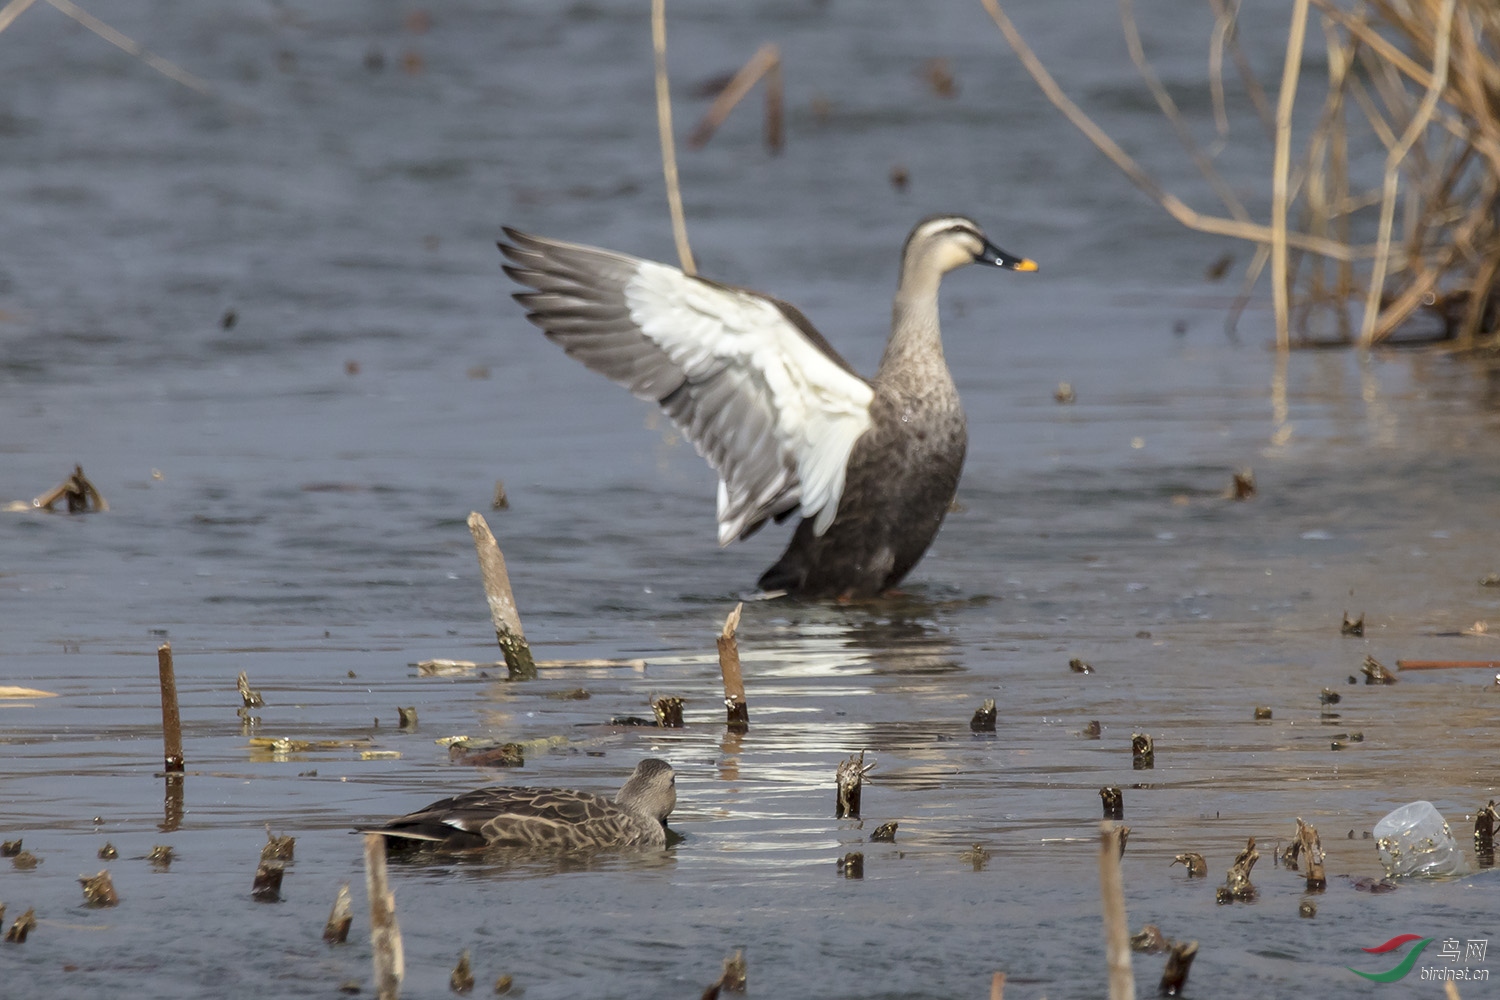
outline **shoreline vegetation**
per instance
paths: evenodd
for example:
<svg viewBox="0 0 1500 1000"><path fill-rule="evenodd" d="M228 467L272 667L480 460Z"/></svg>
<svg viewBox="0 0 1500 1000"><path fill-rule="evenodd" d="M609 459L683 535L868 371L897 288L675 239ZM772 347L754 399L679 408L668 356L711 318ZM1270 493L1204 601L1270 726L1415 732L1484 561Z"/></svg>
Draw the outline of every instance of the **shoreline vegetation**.
<svg viewBox="0 0 1500 1000"><path fill-rule="evenodd" d="M1070 99L995 0L980 0L1013 50L1049 101L1136 185L1186 228L1253 242L1255 250L1229 321L1231 327L1266 270L1272 285L1278 348L1444 342L1466 352L1500 347L1500 229L1500 63L1500 9L1479 0L1295 0L1287 35L1286 57L1274 102L1235 40L1241 5L1233 0L1210 0L1216 19L1208 47L1214 143L1202 147L1144 52L1131 1L1120 0L1121 26L1134 63L1180 143L1221 201L1224 215L1198 212L1166 189ZM1257 120L1247 133L1273 146L1270 220L1257 222L1215 168L1213 149L1232 140L1225 57ZM1309 28L1315 17L1328 72L1298 93ZM1294 106L1321 86L1316 119L1303 135L1294 130ZM1363 176L1374 150L1385 151L1379 178Z"/></svg>

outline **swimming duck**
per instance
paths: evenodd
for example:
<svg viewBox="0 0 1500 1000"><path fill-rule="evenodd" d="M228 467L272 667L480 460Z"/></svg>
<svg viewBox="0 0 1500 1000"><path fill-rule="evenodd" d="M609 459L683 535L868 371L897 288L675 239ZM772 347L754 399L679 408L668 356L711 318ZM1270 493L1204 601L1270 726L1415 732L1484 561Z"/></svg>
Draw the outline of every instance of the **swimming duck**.
<svg viewBox="0 0 1500 1000"><path fill-rule="evenodd" d="M497 786L478 789L439 801L368 831L386 835L390 847L435 847L449 851L491 847L523 848L541 852L566 852L635 847L660 848L666 846L666 821L676 803L675 772L666 761L649 757L639 762L613 801L596 794L567 789Z"/></svg>
<svg viewBox="0 0 1500 1000"><path fill-rule="evenodd" d="M505 273L532 290L514 294L529 318L568 353L643 399L656 401L718 474L718 539L721 546L753 534L770 518L801 517L787 550L758 580L761 589L807 599L873 597L895 586L926 552L953 500L966 450L966 423L956 388L945 362L939 331L938 290L943 274L972 262L1031 272L1037 264L999 249L967 218L943 214L919 221L903 247L890 336L879 369L871 380L862 379L795 307L759 293L684 274L674 267L602 249L557 241L505 228Z"/></svg>

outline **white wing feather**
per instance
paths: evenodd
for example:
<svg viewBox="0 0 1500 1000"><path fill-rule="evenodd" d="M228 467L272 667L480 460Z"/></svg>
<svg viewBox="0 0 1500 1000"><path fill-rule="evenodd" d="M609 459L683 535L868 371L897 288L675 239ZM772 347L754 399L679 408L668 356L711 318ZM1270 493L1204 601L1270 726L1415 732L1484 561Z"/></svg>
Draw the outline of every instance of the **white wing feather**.
<svg viewBox="0 0 1500 1000"><path fill-rule="evenodd" d="M643 333L681 367L690 382L699 382L733 368L744 373L741 390L774 417L773 431L778 451L795 471L796 482L785 492L794 491L803 517L814 517L814 532L821 535L831 523L841 497L847 463L855 441L870 425L869 407L874 394L867 382L847 372L804 336L771 301L757 295L693 280L673 267L640 260L635 276L624 286L631 317ZM747 491L764 492L765 483L737 483L720 468L718 495L719 541L722 546L737 538L757 511L774 497L753 497L746 505Z"/></svg>
<svg viewBox="0 0 1500 1000"><path fill-rule="evenodd" d="M844 487L845 470L855 442L869 427L873 389L839 360L815 332L805 332L778 304L764 296L687 276L676 268L600 249L544 239L506 229L515 246L501 244L512 263L506 273L536 290L515 296L529 309L529 318L574 357L642 397L658 402L720 476L717 507L720 545L741 537L765 519L799 509L821 535L833 521Z"/></svg>

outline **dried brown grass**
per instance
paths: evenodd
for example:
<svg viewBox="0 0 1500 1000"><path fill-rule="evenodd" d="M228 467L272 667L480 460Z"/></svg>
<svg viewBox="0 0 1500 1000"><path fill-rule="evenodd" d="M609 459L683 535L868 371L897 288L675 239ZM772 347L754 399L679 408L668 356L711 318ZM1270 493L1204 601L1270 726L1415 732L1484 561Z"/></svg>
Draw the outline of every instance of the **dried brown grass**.
<svg viewBox="0 0 1500 1000"><path fill-rule="evenodd" d="M1224 214L1199 212L1166 190L1065 94L994 0L980 0L1047 98L1137 185L1186 227L1255 243L1242 302L1269 263L1279 347L1311 340L1312 317L1332 313L1334 339L1370 346L1391 337L1421 309L1428 309L1458 346L1469 349L1500 335L1500 44L1500 6L1492 0L1295 0L1275 108L1235 39L1240 7L1237 0L1208 0L1216 18L1209 45L1211 103L1218 142L1231 133L1224 75L1227 57L1272 146L1270 220L1257 223L1216 171L1213 158L1199 147L1144 53L1130 0L1120 0L1123 31L1132 58L1179 140L1222 204ZM1328 62L1320 104L1309 128L1293 129L1307 33L1315 17ZM1385 151L1378 184L1358 181L1359 150L1375 146Z"/></svg>

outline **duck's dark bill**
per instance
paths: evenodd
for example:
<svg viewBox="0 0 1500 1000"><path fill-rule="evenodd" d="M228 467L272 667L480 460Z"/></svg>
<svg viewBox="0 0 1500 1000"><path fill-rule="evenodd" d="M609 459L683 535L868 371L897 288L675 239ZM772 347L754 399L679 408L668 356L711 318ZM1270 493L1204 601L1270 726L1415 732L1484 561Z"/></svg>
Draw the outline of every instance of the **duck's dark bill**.
<svg viewBox="0 0 1500 1000"><path fill-rule="evenodd" d="M1035 271L1039 268L1035 261L1010 254L991 243L986 242L982 250L976 257L977 261L1017 271Z"/></svg>

